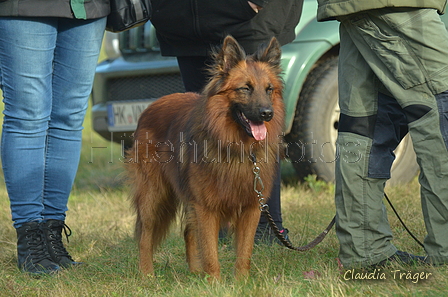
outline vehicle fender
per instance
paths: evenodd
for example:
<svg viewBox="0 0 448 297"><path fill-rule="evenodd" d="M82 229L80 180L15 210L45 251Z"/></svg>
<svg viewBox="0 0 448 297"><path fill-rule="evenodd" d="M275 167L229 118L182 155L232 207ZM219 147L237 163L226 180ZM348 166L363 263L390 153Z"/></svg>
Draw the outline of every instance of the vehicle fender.
<svg viewBox="0 0 448 297"><path fill-rule="evenodd" d="M321 22L317 22L315 18L300 29L296 38L292 43L287 44L282 47L282 59L283 77L285 84L283 95L286 110L285 125L285 133L288 134L291 129L294 118L297 103L300 93L308 75L316 64L326 53L339 44L339 25L337 21Z"/></svg>

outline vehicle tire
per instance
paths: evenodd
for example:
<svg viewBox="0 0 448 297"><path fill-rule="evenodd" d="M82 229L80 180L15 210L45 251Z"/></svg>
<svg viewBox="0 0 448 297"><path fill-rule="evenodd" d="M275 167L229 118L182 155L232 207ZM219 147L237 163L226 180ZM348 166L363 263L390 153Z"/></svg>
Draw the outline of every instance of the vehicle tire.
<svg viewBox="0 0 448 297"><path fill-rule="evenodd" d="M330 182L334 181L334 173L337 131L339 117L338 94L338 56L333 56L319 63L309 74L300 94L296 109L295 117L291 131L285 138L287 147L286 154L300 179L312 174L316 175L318 179ZM415 176L418 170L415 155L410 137L406 136L395 151L396 157L391 172L392 177L388 184L402 184L410 182Z"/></svg>

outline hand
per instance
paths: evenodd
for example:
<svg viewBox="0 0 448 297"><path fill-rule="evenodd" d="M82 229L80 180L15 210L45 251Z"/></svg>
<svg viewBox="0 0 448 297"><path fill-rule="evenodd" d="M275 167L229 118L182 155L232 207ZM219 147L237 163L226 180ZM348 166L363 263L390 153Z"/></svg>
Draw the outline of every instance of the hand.
<svg viewBox="0 0 448 297"><path fill-rule="evenodd" d="M255 12L258 13L260 9L261 10L263 8L249 1L248 2L248 3Z"/></svg>

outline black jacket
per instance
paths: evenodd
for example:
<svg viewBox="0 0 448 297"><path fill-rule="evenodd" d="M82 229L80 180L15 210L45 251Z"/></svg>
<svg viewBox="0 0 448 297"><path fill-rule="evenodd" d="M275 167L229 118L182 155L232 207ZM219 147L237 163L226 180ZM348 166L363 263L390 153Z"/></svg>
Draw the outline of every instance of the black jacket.
<svg viewBox="0 0 448 297"><path fill-rule="evenodd" d="M303 0L253 0L252 2L262 7L258 14L249 5L246 0L152 0L153 11L151 21L156 28L163 56L204 56L208 54L211 48L221 43L225 36L229 34L236 38L248 53L254 53L261 43L266 43L274 36L278 39L281 45L291 42L295 37L295 28L299 21L302 12Z"/></svg>
<svg viewBox="0 0 448 297"><path fill-rule="evenodd" d="M110 7L109 0L92 0L88 1L60 0L0 0L0 16L40 17L59 17L85 19L94 19L107 16L110 12Z"/></svg>

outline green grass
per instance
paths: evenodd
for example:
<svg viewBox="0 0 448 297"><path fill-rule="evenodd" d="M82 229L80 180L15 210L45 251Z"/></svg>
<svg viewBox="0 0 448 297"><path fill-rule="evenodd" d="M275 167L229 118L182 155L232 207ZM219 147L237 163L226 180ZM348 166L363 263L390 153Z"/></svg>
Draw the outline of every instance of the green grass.
<svg viewBox="0 0 448 297"><path fill-rule="evenodd" d="M433 274L428 280L414 283L410 280L393 279L389 272L387 280L373 280L367 281L345 280L337 262L338 243L333 229L321 244L307 252L297 252L278 246L255 246L250 278L243 281L236 281L233 276L234 253L230 246L220 245L220 259L222 267L222 282L209 284L206 279L189 273L184 256L184 247L179 228L175 226L171 234L156 255L155 263L156 277L141 277L137 267L137 249L133 237L133 216L128 199L128 188L123 183L123 171L119 146L103 140L91 130L90 121L88 116L85 125L83 150L78 174L70 200L66 222L74 232L67 247L75 259L86 263L78 268L65 271L54 277L33 278L19 272L16 266L16 238L11 219L8 199L4 184L0 185L0 296L247 296L447 296L448 286L446 282L448 271L447 267L429 268L424 270ZM291 239L295 245L302 245L321 232L334 215L333 186L317 181L311 176L301 185L287 175L288 183L282 187L282 204L284 224L290 231ZM424 237L425 231L420 208L418 183L415 181L408 185L388 189L388 193L404 220L420 239ZM423 254L423 250L409 237L390 210L390 224L394 231L396 247L413 253ZM411 273L423 271L415 267Z"/></svg>
<svg viewBox="0 0 448 297"><path fill-rule="evenodd" d="M67 222L73 232L68 248L75 259L86 263L75 269L65 271L58 276L35 279L19 272L16 266L15 232L11 225L9 205L4 185L0 185L0 267L0 296L443 296L448 288L445 280L448 275L447 267L433 268L426 270L433 274L429 280L415 284L408 280L393 279L364 281L344 280L337 263L338 244L333 230L321 244L307 252L297 252L278 246L258 246L254 249L251 276L248 280L236 282L233 276L234 253L230 246L220 246L220 256L223 279L221 283L210 284L203 278L189 273L184 257L184 247L178 227L174 227L172 232L155 257L156 278L142 277L137 270L137 251L133 236L133 215L127 199L128 189L123 183L123 173L119 146L103 140L91 131L89 119L87 117L81 164L70 201ZM291 181L282 188L284 224L290 231L292 241L296 245L304 244L318 234L334 215L333 187L309 177L302 186ZM419 238L423 238L425 232L421 217L418 195L418 185L416 181L408 185L389 189L389 194L404 219ZM395 243L399 248L418 254L424 253L420 247L407 235L395 217L391 213L390 222L395 234ZM307 277L310 272L315 274L311 278Z"/></svg>

